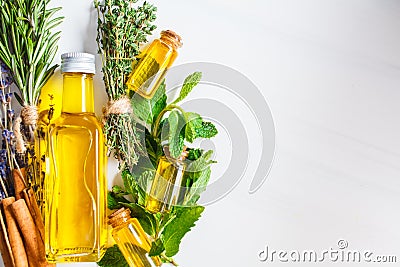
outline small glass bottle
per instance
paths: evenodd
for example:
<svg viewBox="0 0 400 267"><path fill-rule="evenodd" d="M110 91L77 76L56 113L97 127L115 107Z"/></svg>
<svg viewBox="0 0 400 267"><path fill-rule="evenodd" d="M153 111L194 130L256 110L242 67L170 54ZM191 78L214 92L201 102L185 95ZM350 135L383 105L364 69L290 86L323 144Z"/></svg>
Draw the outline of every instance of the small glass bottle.
<svg viewBox="0 0 400 267"><path fill-rule="evenodd" d="M95 60L94 55L83 53L68 53L62 55L63 91L61 116L50 125L51 130L49 134L50 149L49 158L49 173L45 180L45 248L47 261L54 263L63 262L98 262L106 251L107 237L107 220L106 209L107 193L105 144L101 125L94 113L93 76L95 72Z"/></svg>
<svg viewBox="0 0 400 267"><path fill-rule="evenodd" d="M112 235L127 262L130 267L148 267L161 266L161 260L157 257L150 257L148 254L151 248L151 244L147 235L136 218L131 218L129 209L121 208L110 215L108 223L113 227Z"/></svg>
<svg viewBox="0 0 400 267"><path fill-rule="evenodd" d="M180 36L171 30L161 31L161 38L153 41L148 48L139 55L139 61L134 63L133 70L127 81L128 94L131 98L134 92L146 98L152 98L156 90L160 85L167 71L172 65L178 54L176 50L182 46L182 40Z"/></svg>
<svg viewBox="0 0 400 267"><path fill-rule="evenodd" d="M155 213L167 211L173 206L180 204L184 200L186 189L186 182L184 179L184 174L187 167L185 161L188 152L184 151L179 158L174 158L170 156L169 148L168 144L163 144L164 156L160 158L154 178L151 184L145 204L146 209L152 213Z"/></svg>

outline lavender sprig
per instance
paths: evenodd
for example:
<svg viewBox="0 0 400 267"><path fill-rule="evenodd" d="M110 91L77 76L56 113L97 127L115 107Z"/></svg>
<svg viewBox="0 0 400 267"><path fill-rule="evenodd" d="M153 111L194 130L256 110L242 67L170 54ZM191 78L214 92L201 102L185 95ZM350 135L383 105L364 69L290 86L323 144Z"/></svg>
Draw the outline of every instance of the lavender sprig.
<svg viewBox="0 0 400 267"><path fill-rule="evenodd" d="M13 82L10 71L4 63L0 61L0 130L1 134L0 165L0 199L13 195L14 190L13 186L12 171L14 169L15 153L15 137L12 129L15 116L15 113L12 107L13 92L11 90L11 86Z"/></svg>

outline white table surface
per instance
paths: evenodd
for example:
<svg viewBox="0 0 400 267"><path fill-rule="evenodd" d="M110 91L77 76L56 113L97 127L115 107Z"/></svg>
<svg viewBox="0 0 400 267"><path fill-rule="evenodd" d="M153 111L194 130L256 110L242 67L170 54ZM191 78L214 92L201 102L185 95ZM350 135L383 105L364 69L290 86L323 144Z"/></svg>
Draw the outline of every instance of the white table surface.
<svg viewBox="0 0 400 267"><path fill-rule="evenodd" d="M232 67L248 77L256 84L267 100L274 116L277 140L275 161L268 178L260 190L251 195L248 189L256 168L259 153L255 149L245 176L235 189L224 198L209 206L195 228L184 240L176 260L182 267L219 266L241 267L246 266L265 266L269 263L259 261L258 254L266 245L278 250L319 250L334 247L339 239L346 239L351 249L367 249L378 253L400 255L400 215L398 206L400 202L400 86L400 0L346 0L328 1L312 0L222 1L218 0L188 1L155 1L158 8L158 30L170 28L180 33L186 41L175 64L198 61L215 62ZM60 43L60 52L84 50L95 53L97 49L94 38L96 22L91 1L73 0L67 1L53 0L53 5L61 5L66 19L62 27L63 34ZM214 170L217 177L224 171L225 154L219 150L220 163ZM97 93L97 111L105 103L105 93ZM310 266L309 263L280 264L275 262L268 266ZM111 163L109 171L110 180L116 173L116 165ZM337 263L323 262L314 265L337 267ZM95 266L95 264L76 264L76 266ZM101 84L101 76L97 75L97 83ZM351 262L343 266L357 266ZM371 262L368 266L382 266ZM240 121L246 127L246 118ZM252 142L250 147L258 147Z"/></svg>

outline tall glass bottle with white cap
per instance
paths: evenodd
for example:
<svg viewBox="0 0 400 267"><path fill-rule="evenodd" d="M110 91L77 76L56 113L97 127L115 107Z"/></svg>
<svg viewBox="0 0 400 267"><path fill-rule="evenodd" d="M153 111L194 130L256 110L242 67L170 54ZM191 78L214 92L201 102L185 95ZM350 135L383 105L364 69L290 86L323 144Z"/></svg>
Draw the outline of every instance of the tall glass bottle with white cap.
<svg viewBox="0 0 400 267"><path fill-rule="evenodd" d="M94 55L83 53L68 53L62 55L61 71L63 75L63 87L62 110L61 116L53 122L49 136L50 147L49 160L50 164L48 176L45 180L46 188L45 237L46 259L50 262L98 262L105 252L107 240L106 201L107 190L106 175L106 162L104 138L101 125L94 114L93 77L95 70Z"/></svg>

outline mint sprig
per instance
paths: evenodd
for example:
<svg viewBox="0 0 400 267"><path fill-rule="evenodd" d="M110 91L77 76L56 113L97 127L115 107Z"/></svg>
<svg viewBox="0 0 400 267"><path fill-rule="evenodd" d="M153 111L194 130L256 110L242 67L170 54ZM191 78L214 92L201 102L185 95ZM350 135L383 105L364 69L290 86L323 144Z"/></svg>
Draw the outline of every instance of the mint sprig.
<svg viewBox="0 0 400 267"><path fill-rule="evenodd" d="M174 207L168 212L153 214L145 210L146 190L150 185L154 177L158 162L164 154L161 144L162 140L168 140L171 157L178 157L182 153L185 144L192 143L198 138L213 138L217 133L216 127L210 122L205 121L199 113L187 112L176 104L185 99L201 79L201 72L195 72L186 78L177 99L168 104L167 99L165 82L160 86L152 99L146 99L135 95L131 100L135 116L138 122L144 126L144 144L148 155L141 155L138 160L138 164L131 170L123 170L122 177L124 188L115 185L108 196L109 209L124 207L131 209L131 216L137 218L144 230L153 239L149 256L159 256L163 262L169 262L176 265L172 257L178 253L182 239L192 228L203 212L205 208L197 204L201 194L205 190L211 175L210 165L215 162L211 158L213 154L212 150L207 151L197 148L186 148L188 155L186 160L187 166L185 174L187 193L184 200L184 207ZM121 265L120 252L116 247L112 247L107 252L100 264L105 267L118 266L113 263L114 259Z"/></svg>

